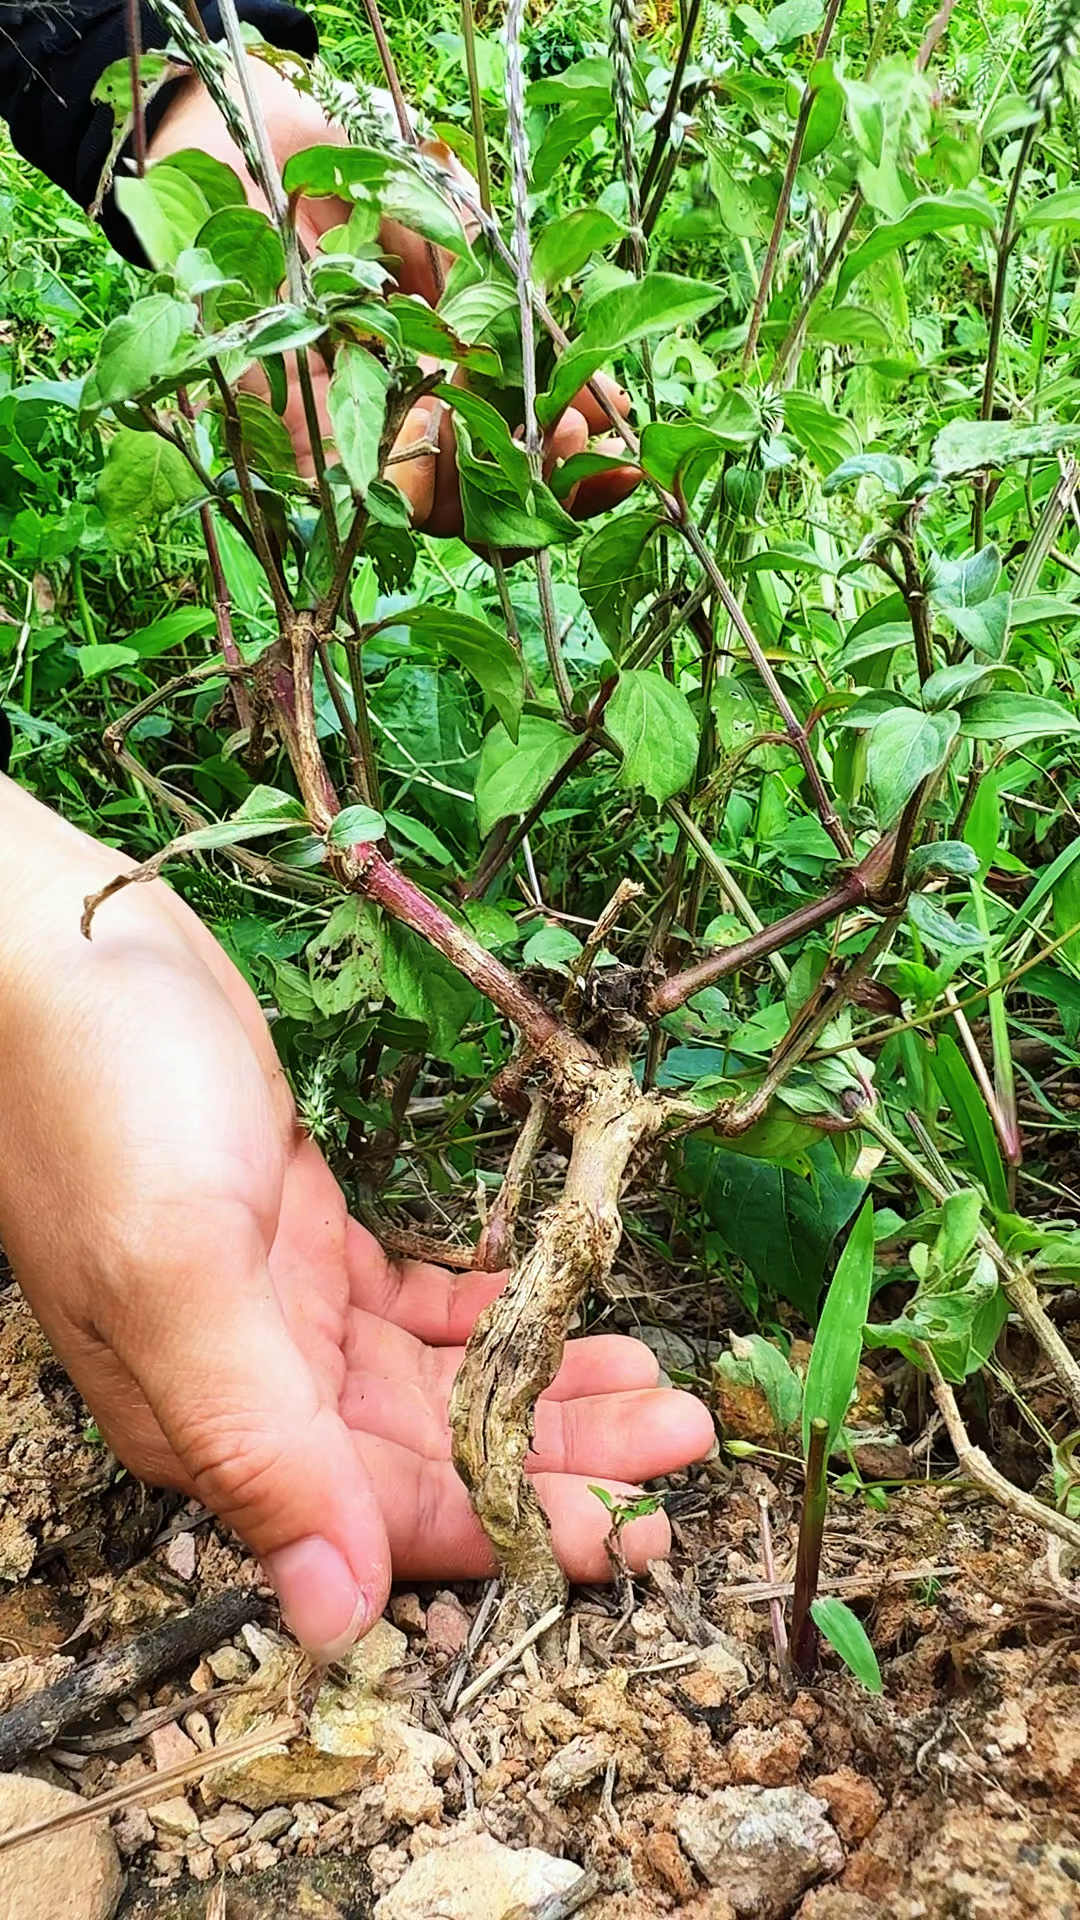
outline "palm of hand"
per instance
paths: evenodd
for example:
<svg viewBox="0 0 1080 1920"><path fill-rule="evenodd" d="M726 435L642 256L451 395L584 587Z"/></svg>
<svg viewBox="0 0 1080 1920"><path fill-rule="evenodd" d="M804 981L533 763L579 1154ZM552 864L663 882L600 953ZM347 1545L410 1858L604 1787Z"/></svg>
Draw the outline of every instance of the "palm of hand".
<svg viewBox="0 0 1080 1920"><path fill-rule="evenodd" d="M136 889L101 908L90 944L77 932L81 899L120 863L55 822L57 874L35 961L7 992L0 1027L14 1098L0 1113L0 1229L31 1301L114 1450L141 1477L179 1486L203 1499L266 1561L298 1637L316 1649L341 1640L363 1595L366 1619L381 1610L391 1576L474 1577L491 1567L490 1552L451 1464L446 1404L465 1338L502 1278L392 1262L348 1215L338 1186L314 1143L303 1136L264 1019L251 991L199 920L161 885ZM560 1376L538 1408L531 1468L562 1560L575 1578L605 1578L607 1514L589 1488L596 1481L619 1493L705 1453L713 1435L708 1413L688 1396L657 1388L657 1362L640 1342L612 1336L571 1342ZM623 1541L634 1565L666 1550L668 1529L662 1513L633 1523Z"/></svg>

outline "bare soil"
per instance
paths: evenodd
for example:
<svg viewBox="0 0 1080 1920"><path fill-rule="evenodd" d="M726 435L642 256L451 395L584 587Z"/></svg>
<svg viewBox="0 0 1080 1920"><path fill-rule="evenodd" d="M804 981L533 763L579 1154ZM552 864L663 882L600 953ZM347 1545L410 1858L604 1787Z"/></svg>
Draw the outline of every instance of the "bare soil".
<svg viewBox="0 0 1080 1920"><path fill-rule="evenodd" d="M483 1588L396 1592L389 1615L406 1638L392 1690L418 1725L451 1741L454 1770L411 1797L378 1750L362 1787L329 1800L290 1794L261 1816L194 1784L170 1791L168 1819L146 1798L115 1816L114 1829L128 1873L125 1920L200 1920L224 1912L229 1920L365 1920L412 1859L456 1834L485 1830L504 1842L569 1856L594 1870L601 1888L584 1909L589 1920L648 1920L665 1914L731 1920L724 1889L709 1889L678 1834L685 1808L728 1786L801 1787L818 1796L843 1847L843 1866L787 1903L776 1920L1080 1920L1080 1591L1037 1531L1018 1524L955 1477L906 1376L867 1381L871 1415L903 1429L905 1478L879 1512L858 1496L832 1500L822 1588L842 1593L862 1616L882 1664L884 1695L868 1695L827 1654L812 1684L784 1685L776 1658L762 1564L759 1497L768 1499L780 1580L792 1571L798 1478L781 1460L712 1461L666 1489L676 1540L672 1565L634 1588L583 1591L541 1658L532 1651L463 1713L440 1707ZM0 1712L111 1644L226 1586L260 1582L258 1569L204 1514L134 1485L107 1453L13 1286L0 1284ZM89 1797L148 1777L182 1753L209 1747L226 1704L253 1672L251 1632L65 1736L64 1744L24 1766ZM986 1407L982 1423L1020 1479L1036 1456L1000 1406ZM761 1409L724 1405L727 1424L752 1422ZM147 1714L174 1707L165 1730L143 1731ZM484 1643L469 1665L475 1675L491 1656ZM1046 1390L1034 1379L1026 1393L1032 1407ZM1021 1380L1026 1355L1009 1356Z"/></svg>

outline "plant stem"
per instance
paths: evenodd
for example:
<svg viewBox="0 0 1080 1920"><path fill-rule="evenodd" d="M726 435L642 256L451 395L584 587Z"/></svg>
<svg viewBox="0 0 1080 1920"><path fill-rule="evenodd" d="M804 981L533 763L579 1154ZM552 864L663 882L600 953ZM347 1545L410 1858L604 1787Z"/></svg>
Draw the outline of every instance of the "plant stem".
<svg viewBox="0 0 1080 1920"><path fill-rule="evenodd" d="M945 1380L931 1350L924 1345L920 1350L931 1384L931 1388L955 1454L959 1469L1009 1511L1057 1536L1069 1544L1075 1551L1080 1550L1080 1524L1013 1485L992 1464L983 1451L972 1445L960 1414L952 1388Z"/></svg>
<svg viewBox="0 0 1080 1920"><path fill-rule="evenodd" d="M790 1644L792 1665L807 1678L815 1673L818 1661L818 1634L809 1611L817 1594L824 1527L828 1500L826 1449L829 1429L827 1420L819 1417L812 1421L805 1465L804 1493L797 1548Z"/></svg>
<svg viewBox="0 0 1080 1920"><path fill-rule="evenodd" d="M786 164L773 224L761 273L742 358L743 370L747 369L755 354L761 327L770 295L798 169L802 154L810 114L817 90L808 83L804 89ZM829 0L825 16L814 52L814 64L824 58L843 0Z"/></svg>
<svg viewBox="0 0 1080 1920"><path fill-rule="evenodd" d="M997 246L997 262L979 419L989 421L993 414L996 378L1002 338L1009 262L1016 238L1015 217L1022 177L1034 143L1040 121L1034 119L1024 131L1014 168ZM972 526L973 544L977 552L983 544L986 501L986 476L981 474L976 479Z"/></svg>
<svg viewBox="0 0 1080 1920"><path fill-rule="evenodd" d="M480 201L484 211L490 214L492 210L491 177L483 117L483 105L477 65L473 0L461 0L461 22L470 100L470 112Z"/></svg>
<svg viewBox="0 0 1080 1920"><path fill-rule="evenodd" d="M132 142L137 176L141 178L146 173L147 151L146 125L141 82L142 37L140 0L126 0L125 8L127 45L130 71L132 102Z"/></svg>

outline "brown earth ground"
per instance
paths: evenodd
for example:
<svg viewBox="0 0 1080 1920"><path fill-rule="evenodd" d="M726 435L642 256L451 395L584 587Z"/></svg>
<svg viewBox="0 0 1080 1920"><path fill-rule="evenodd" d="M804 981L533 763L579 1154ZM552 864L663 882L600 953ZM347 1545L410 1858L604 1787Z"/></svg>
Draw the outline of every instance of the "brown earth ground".
<svg viewBox="0 0 1080 1920"><path fill-rule="evenodd" d="M306 1740L214 1787L209 1776L132 1803L112 1818L127 1876L123 1920L365 1920L413 1860L465 1833L574 1859L593 1871L599 1888L581 1909L592 1920L644 1920L678 1914L713 1920L1080 1920L1080 1591L1039 1532L1019 1524L956 1478L908 1377L867 1383L870 1427L902 1423L910 1446L861 1467L902 1479L877 1512L858 1495L832 1500L822 1590L841 1592L862 1616L882 1664L884 1695L867 1694L827 1654L813 1684L785 1684L778 1669L762 1568L761 1495L768 1501L780 1580L793 1565L798 1479L782 1459L714 1460L666 1489L677 1542L670 1569L621 1589L580 1591L560 1628L466 1708L446 1708L448 1683L466 1665L471 1680L492 1656L485 1641L465 1663L462 1647L485 1590L396 1592L374 1690L354 1712L374 1731L344 1792ZM0 1714L63 1673L201 1598L261 1579L257 1567L200 1512L134 1485L106 1452L13 1286L0 1280ZM273 1633L254 1627L63 1735L61 1744L20 1768L88 1796L153 1779L154 1770L193 1758L282 1707L303 1713L315 1687ZM741 1892L722 1870L709 1888L707 1848L693 1838L719 1789L800 1787L816 1797L834 1838L802 1883ZM1029 1465L1021 1425L984 1413L1018 1479ZM726 1398L724 1425L752 1436L763 1409ZM1012 1376L1024 1380L1025 1354L1009 1354ZM1037 1376L1024 1387L1029 1407L1040 1408Z"/></svg>

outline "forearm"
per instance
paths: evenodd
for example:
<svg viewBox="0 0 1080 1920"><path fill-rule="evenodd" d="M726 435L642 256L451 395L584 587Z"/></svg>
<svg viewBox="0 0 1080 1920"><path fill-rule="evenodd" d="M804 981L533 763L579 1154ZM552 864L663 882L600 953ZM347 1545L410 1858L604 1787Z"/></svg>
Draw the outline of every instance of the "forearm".
<svg viewBox="0 0 1080 1920"><path fill-rule="evenodd" d="M87 210L96 199L113 135L112 111L93 102L93 90L105 69L128 53L124 0L63 0L59 6L0 2L0 116L7 122L15 148ZM238 0L239 15L274 45L312 58L317 49L317 33L311 18L284 0ZM141 258L134 236L109 199L102 210L102 223L113 244L132 259ZM145 50L165 46L169 36L147 0L141 0L141 38ZM217 0L199 0L199 10L211 39L222 37ZM153 131L169 105L173 87L159 94L148 112L148 131Z"/></svg>

